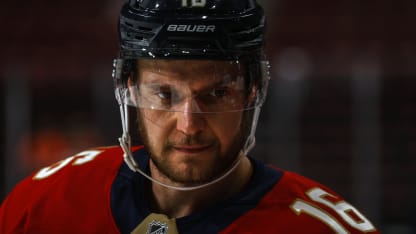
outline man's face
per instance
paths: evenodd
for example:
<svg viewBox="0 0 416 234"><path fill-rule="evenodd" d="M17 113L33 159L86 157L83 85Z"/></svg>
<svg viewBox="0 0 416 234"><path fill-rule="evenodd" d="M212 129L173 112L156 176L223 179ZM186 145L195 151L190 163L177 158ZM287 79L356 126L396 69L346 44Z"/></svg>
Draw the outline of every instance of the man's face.
<svg viewBox="0 0 416 234"><path fill-rule="evenodd" d="M175 182L190 184L207 182L221 175L235 160L243 144L242 133L243 112L246 96L243 69L238 65L223 61L143 60L138 63L137 95L139 128L144 142L150 154L152 160L160 172Z"/></svg>

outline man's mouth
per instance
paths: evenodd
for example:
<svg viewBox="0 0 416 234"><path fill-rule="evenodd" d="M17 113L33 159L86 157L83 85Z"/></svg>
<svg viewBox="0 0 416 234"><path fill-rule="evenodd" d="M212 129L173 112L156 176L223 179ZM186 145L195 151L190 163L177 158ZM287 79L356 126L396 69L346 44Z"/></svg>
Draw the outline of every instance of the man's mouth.
<svg viewBox="0 0 416 234"><path fill-rule="evenodd" d="M204 145L180 145L172 146L173 149L180 152L185 153L192 153L190 154L200 153L209 150L212 146L212 144L208 144Z"/></svg>

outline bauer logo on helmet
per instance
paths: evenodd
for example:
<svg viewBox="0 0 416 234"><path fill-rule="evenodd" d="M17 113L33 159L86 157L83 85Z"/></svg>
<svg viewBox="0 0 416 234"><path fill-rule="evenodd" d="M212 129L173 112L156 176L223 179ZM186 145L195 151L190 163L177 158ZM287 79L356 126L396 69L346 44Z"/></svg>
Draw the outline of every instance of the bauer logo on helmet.
<svg viewBox="0 0 416 234"><path fill-rule="evenodd" d="M198 32L200 33L215 32L216 26L214 25L195 25L177 24L171 24L167 26L167 31L174 32Z"/></svg>

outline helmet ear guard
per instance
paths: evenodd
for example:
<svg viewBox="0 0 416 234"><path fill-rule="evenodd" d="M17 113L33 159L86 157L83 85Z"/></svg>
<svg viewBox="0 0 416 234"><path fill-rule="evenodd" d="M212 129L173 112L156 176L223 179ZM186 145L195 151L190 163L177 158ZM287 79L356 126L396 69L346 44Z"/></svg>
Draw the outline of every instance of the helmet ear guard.
<svg viewBox="0 0 416 234"><path fill-rule="evenodd" d="M115 90L115 95L117 102L118 100L119 105L122 105L126 97L126 93L125 88L127 88L127 81L131 71L132 71L132 60L127 60L120 58L118 58L113 60L113 67L112 74Z"/></svg>

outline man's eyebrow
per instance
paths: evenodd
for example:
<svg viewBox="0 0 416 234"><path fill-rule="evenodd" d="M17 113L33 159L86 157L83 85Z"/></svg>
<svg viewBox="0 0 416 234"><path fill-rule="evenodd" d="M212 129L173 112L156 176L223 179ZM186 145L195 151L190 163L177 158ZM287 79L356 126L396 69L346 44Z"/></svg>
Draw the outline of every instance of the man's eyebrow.
<svg viewBox="0 0 416 234"><path fill-rule="evenodd" d="M161 90L175 90L175 87L169 84L164 84L153 82L154 83L149 83L142 85L139 86L142 87L146 89L154 91Z"/></svg>
<svg viewBox="0 0 416 234"><path fill-rule="evenodd" d="M236 82L237 86L236 88L239 89L239 79L245 79L238 75L232 75L228 74L220 76L214 76L208 77L211 75L206 76L202 76L198 78L189 78L189 81L185 81L179 77L169 76L171 77L165 77L165 74L156 73L150 72L148 80L143 80L139 81L138 85L143 86L149 89L154 89L152 90L163 88L169 88L173 90L181 90L177 87L183 85L183 82L187 83L188 82L192 83L192 81L196 82L196 86L191 85L187 88L191 89L191 92L195 94L201 92L207 92L212 91L212 88L229 86L231 83Z"/></svg>
<svg viewBox="0 0 416 234"><path fill-rule="evenodd" d="M222 79L210 84L208 84L197 91L199 92L203 92L210 91L214 88L221 87L227 87L230 83L235 82L238 80L236 79L228 79L226 80Z"/></svg>

